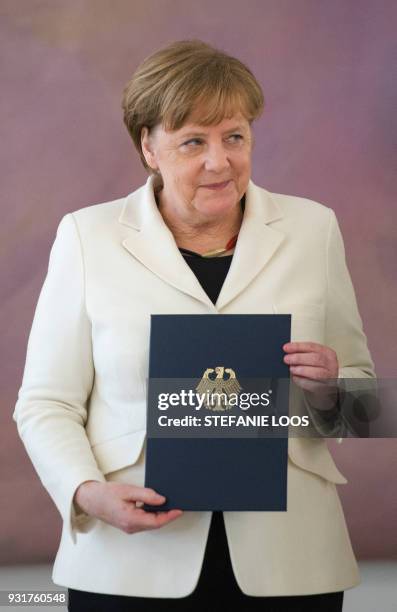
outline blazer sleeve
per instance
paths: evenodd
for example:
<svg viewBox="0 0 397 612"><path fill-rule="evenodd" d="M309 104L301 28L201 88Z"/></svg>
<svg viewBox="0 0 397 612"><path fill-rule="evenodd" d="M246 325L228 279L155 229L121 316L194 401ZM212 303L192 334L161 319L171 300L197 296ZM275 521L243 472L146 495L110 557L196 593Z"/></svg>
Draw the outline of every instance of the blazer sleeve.
<svg viewBox="0 0 397 612"><path fill-rule="evenodd" d="M50 253L48 271L39 296L29 337L23 378L13 416L20 437L43 485L50 495L61 515L66 529L75 544L76 532L89 530L94 522L85 513L79 512L73 501L73 497L78 485L87 480L105 481L105 477L98 467L85 430L87 418L87 400L92 388L94 376L90 322L85 307L85 290L84 265L80 240L76 223L73 214L69 213L62 218Z"/></svg>
<svg viewBox="0 0 397 612"><path fill-rule="evenodd" d="M367 345L367 341L357 303L355 292L347 265L343 237L334 211L329 208L329 218L326 245L326 265L327 287L326 303L325 344L334 349L337 354L339 364L338 383L341 390L341 398L347 393L353 393L358 386L348 379L365 378L376 378L373 362ZM339 409L336 419L322 418L320 412L309 410L317 429L324 432L329 437L335 435L347 436L347 425L343 417L343 401L339 401ZM338 437L337 442L342 443L343 437Z"/></svg>

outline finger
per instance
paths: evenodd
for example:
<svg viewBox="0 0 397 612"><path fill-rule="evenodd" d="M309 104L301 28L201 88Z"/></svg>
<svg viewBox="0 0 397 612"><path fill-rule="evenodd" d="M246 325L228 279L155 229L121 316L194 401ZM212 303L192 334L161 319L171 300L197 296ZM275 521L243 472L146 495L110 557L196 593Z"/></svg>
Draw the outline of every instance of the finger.
<svg viewBox="0 0 397 612"><path fill-rule="evenodd" d="M142 502L150 504L163 504L166 500L165 496L162 495L150 488L144 487L136 487L131 485L129 490L124 493L122 497L126 500L132 500L138 502Z"/></svg>
<svg viewBox="0 0 397 612"><path fill-rule="evenodd" d="M183 511L179 509L171 509L173 510L165 511L161 511L154 513L158 516L161 516L166 515L166 517L169 520L177 518L183 514Z"/></svg>
<svg viewBox="0 0 397 612"><path fill-rule="evenodd" d="M321 367L316 367L300 365L295 366L290 366L290 372L295 376L303 377L315 380L329 379L329 373L325 368Z"/></svg>
<svg viewBox="0 0 397 612"><path fill-rule="evenodd" d="M166 523L177 518L182 514L182 510L173 510L161 512L147 512L143 510L140 510L135 512L138 513L139 519L139 523L140 528L145 529L154 529L160 527Z"/></svg>
<svg viewBox="0 0 397 612"><path fill-rule="evenodd" d="M180 517L183 513L181 510L172 510L167 512L157 513L155 515L156 527L159 528L168 523Z"/></svg>
<svg viewBox="0 0 397 612"><path fill-rule="evenodd" d="M327 384L319 380L315 381L311 379L299 376L293 375L292 379L295 384L301 388L316 395L323 395L325 396L330 394L330 390L328 388Z"/></svg>
<svg viewBox="0 0 397 612"><path fill-rule="evenodd" d="M316 381L302 377L297 376L296 378L300 380L307 381L307 387L308 391L313 392L310 394L317 395L323 397L328 397L333 396L338 394L338 388L331 383L329 383L327 379L319 380Z"/></svg>
<svg viewBox="0 0 397 612"><path fill-rule="evenodd" d="M326 366L327 364L326 356L324 354L316 352L305 353L301 352L302 353L294 353L285 355L283 359L285 363L292 365L296 365L321 366Z"/></svg>
<svg viewBox="0 0 397 612"><path fill-rule="evenodd" d="M297 352L303 352L318 351L322 352L325 348L324 345L314 342L291 342L283 345L283 349L288 353Z"/></svg>

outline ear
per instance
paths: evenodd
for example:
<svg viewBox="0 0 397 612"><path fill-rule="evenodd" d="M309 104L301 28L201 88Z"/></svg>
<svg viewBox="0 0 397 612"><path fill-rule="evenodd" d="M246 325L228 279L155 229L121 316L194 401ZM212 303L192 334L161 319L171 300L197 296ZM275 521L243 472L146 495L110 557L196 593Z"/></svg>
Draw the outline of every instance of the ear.
<svg viewBox="0 0 397 612"><path fill-rule="evenodd" d="M141 132L141 144L142 152L149 167L153 170L158 170L158 166L155 159L155 152L154 152L152 139L148 127L143 125Z"/></svg>

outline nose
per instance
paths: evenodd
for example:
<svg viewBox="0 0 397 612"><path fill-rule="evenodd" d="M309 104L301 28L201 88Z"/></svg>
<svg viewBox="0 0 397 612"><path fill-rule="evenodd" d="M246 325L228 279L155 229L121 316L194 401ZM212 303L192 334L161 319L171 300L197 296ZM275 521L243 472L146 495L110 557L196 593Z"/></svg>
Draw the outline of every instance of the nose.
<svg viewBox="0 0 397 612"><path fill-rule="evenodd" d="M213 143L207 147L205 158L205 166L206 170L215 172L220 174L230 167L228 156L223 144Z"/></svg>

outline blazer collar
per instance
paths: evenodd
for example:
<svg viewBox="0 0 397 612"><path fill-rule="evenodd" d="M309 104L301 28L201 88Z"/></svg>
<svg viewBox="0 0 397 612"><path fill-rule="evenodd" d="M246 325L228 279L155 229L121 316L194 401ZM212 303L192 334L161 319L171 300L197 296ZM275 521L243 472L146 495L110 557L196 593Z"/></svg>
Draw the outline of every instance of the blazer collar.
<svg viewBox="0 0 397 612"><path fill-rule="evenodd" d="M229 270L215 305L208 296L180 252L171 232L165 223L154 198L155 177L151 174L144 185L126 197L118 221L131 228L131 232L122 242L123 247L134 257L165 282L205 304L211 311L218 312L241 293L259 273L272 257L283 241L285 236L281 231L271 227L271 223L283 217L282 211L270 192L256 185L250 180L246 192L244 216Z"/></svg>

